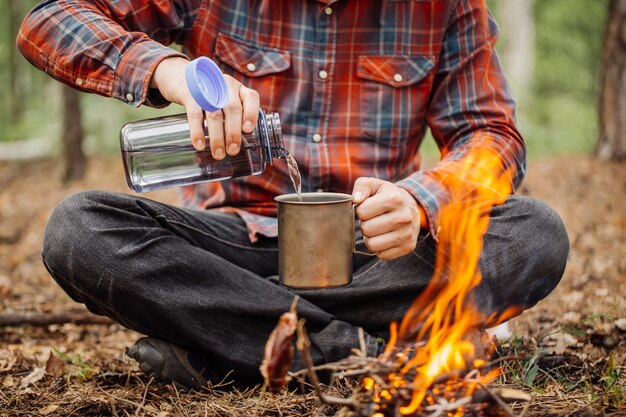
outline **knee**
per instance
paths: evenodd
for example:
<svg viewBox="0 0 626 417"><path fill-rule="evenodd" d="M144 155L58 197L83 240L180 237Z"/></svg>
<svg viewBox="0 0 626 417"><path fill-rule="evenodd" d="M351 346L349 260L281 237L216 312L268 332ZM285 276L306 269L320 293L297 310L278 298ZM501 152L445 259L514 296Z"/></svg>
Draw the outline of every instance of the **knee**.
<svg viewBox="0 0 626 417"><path fill-rule="evenodd" d="M570 245L569 239L563 222L559 215L549 206L545 203L537 200L531 200L535 206L534 227L537 237L536 241L537 247L532 250L536 254L538 261L544 268L546 275L551 282L551 290L557 285L563 275L569 253Z"/></svg>
<svg viewBox="0 0 626 417"><path fill-rule="evenodd" d="M524 205L519 210L527 214L526 219L520 227L527 230L517 230L519 250L526 260L526 265L521 268L526 271L524 285L527 289L526 299L523 308L530 308L542 299L546 297L556 288L564 273L570 248L569 239L563 222L558 214L547 204L541 201L530 198L520 198L519 204Z"/></svg>
<svg viewBox="0 0 626 417"><path fill-rule="evenodd" d="M488 305L501 311L511 306L518 306L526 309L531 307L551 293L560 281L563 275L569 251L569 241L563 222L557 213L545 203L532 198L514 196L509 199L505 205L493 208L492 221L484 242L484 252L485 258L481 260L481 268L486 284L481 290L491 294L478 294L489 301Z"/></svg>
<svg viewBox="0 0 626 417"><path fill-rule="evenodd" d="M75 252L80 248L84 248L89 238L86 227L92 222L88 219L95 213L90 208L96 204L103 192L97 191L83 191L69 196L60 202L51 214L43 234L42 255L46 267L57 275L67 275L70 261L75 256Z"/></svg>

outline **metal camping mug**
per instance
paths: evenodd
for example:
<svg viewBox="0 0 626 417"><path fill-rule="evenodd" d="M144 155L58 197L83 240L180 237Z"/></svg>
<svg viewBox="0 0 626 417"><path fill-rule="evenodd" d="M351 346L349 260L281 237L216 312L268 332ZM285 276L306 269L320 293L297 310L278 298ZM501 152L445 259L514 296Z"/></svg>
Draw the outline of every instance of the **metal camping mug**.
<svg viewBox="0 0 626 417"><path fill-rule="evenodd" d="M281 284L289 287L305 289L340 287L349 284L352 280L352 253L358 253L373 256L377 254L355 251L355 211L351 195L340 193L314 192L312 193L302 193L302 201L298 200L298 194L286 194L275 198L278 204L279 279Z"/></svg>

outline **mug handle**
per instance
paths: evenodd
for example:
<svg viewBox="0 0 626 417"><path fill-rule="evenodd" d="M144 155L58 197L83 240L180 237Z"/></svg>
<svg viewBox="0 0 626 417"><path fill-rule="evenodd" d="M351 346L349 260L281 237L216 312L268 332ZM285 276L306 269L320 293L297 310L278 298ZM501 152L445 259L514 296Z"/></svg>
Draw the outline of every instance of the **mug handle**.
<svg viewBox="0 0 626 417"><path fill-rule="evenodd" d="M356 249L356 236L354 236L353 239L353 253L356 254L368 256L377 256L379 252L370 252L360 251ZM356 209L356 208L358 204L352 204L353 218L353 230L355 229Z"/></svg>

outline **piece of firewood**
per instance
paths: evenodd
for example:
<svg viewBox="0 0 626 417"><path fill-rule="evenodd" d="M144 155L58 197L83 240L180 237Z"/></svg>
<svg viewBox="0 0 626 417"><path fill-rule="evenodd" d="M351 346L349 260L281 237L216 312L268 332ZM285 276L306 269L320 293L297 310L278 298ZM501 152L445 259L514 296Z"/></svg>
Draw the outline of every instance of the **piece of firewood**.
<svg viewBox="0 0 626 417"><path fill-rule="evenodd" d="M0 327L6 327L27 325L34 326L45 326L53 324L63 324L67 323L82 324L102 324L106 325L115 323L113 320L105 316L100 316L85 311L85 312L48 313L30 312L20 312L0 314Z"/></svg>

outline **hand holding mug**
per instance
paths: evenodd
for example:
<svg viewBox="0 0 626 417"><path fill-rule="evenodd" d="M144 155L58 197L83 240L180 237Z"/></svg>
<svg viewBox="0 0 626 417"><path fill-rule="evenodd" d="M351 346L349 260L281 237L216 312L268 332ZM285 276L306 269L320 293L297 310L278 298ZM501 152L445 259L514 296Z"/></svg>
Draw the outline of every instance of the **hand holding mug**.
<svg viewBox="0 0 626 417"><path fill-rule="evenodd" d="M358 205L356 209L357 216L361 221L361 231L368 249L377 253L379 258L389 260L404 256L415 249L420 229L426 227L423 209L408 191L390 182L374 178L363 177L356 180L353 191L353 202Z"/></svg>

